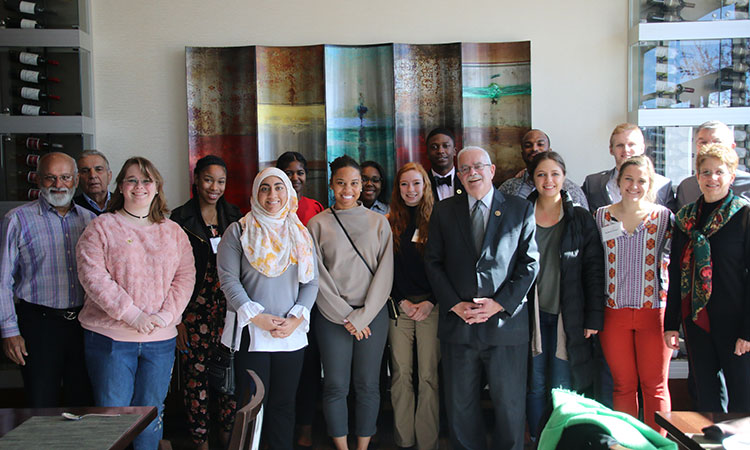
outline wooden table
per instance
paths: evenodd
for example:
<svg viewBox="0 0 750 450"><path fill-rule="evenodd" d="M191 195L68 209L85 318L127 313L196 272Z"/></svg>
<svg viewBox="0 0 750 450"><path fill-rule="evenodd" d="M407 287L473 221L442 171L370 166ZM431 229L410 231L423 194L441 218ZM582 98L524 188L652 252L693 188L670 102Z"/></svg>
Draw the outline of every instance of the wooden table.
<svg viewBox="0 0 750 450"><path fill-rule="evenodd" d="M23 448L27 449L40 448L72 449L79 450L98 448L124 449L157 417L157 408L152 406L146 407L87 407L22 409L14 408L0 409L0 448ZM61 414L66 411L81 415L89 413L120 414L120 417L90 417L77 421L72 421L62 418Z"/></svg>
<svg viewBox="0 0 750 450"><path fill-rule="evenodd" d="M736 413L704 413L688 411L674 411L670 412L656 412L656 423L665 429L682 447L694 450L717 449L724 449L720 443L710 442L703 438L702 429L715 423L730 420L746 417L748 414Z"/></svg>

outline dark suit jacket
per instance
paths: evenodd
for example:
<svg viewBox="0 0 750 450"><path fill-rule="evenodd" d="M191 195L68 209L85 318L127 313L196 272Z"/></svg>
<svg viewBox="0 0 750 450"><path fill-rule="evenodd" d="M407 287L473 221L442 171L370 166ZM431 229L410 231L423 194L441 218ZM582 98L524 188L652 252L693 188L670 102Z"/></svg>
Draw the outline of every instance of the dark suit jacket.
<svg viewBox="0 0 750 450"><path fill-rule="evenodd" d="M463 193L464 189L462 184L457 174L457 171L454 171L454 176L452 185L454 190L454 195L459 195ZM428 177L431 183L431 185L435 202L439 201L437 190L437 186L433 175L431 169L428 172Z"/></svg>
<svg viewBox="0 0 750 450"><path fill-rule="evenodd" d="M99 215L103 213L99 211L98 211L92 207L84 197L82 193L80 194L79 194L73 198L74 203L92 212L98 216Z"/></svg>
<svg viewBox="0 0 750 450"><path fill-rule="evenodd" d="M478 340L489 345L517 345L529 342L529 323L525 297L538 272L538 253L534 235L536 228L532 203L515 196L505 196L495 189L481 254L477 256L473 243L467 195L454 196L436 204L430 220L429 235L425 253L425 263L430 283L440 306L439 327L439 338L447 342L465 344ZM484 323L469 325L450 309L462 300L470 302L477 297L491 297L505 309Z"/></svg>
<svg viewBox="0 0 750 450"><path fill-rule="evenodd" d="M582 189L587 198L591 212L595 213L598 208L611 204L612 200L607 189L607 183L614 172L615 168L612 169L588 175L582 185ZM671 180L661 175L656 174L655 181L655 187L656 197L655 202L668 208L674 212L677 208L675 196L672 188L672 184Z"/></svg>

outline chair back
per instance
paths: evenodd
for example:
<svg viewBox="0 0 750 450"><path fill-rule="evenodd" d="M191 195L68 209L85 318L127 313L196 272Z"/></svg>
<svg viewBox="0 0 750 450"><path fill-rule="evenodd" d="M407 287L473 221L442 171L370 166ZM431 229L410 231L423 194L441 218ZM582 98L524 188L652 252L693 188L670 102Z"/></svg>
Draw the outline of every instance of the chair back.
<svg viewBox="0 0 750 450"><path fill-rule="evenodd" d="M259 443L260 431L262 424L262 408L265 392L264 385L256 373L252 370L247 369L249 374L256 386L256 391L247 404L237 411L231 439L228 448L230 450L244 450L257 449Z"/></svg>

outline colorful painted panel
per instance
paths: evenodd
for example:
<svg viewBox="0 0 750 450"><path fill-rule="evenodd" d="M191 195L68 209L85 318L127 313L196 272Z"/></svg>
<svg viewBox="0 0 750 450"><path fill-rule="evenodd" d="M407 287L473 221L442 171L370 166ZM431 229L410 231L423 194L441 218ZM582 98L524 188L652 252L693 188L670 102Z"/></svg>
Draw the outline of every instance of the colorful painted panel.
<svg viewBox="0 0 750 450"><path fill-rule="evenodd" d="M497 168L494 182L498 185L524 167L520 154L520 138L531 126L530 41L514 43L462 43L463 123L464 146L475 145L485 148L490 154Z"/></svg>
<svg viewBox="0 0 750 450"><path fill-rule="evenodd" d="M424 138L434 127L445 126L455 131L457 149L467 145L478 145L487 148L498 168L495 182L499 183L522 168L519 144L520 136L530 128L530 42L515 43L451 44L430 45L388 44L361 46L341 46L198 48L186 48L188 116L190 163L207 154L221 155L229 165L228 200L248 210L253 178L259 168L273 165L280 154L286 151L297 151L307 156L309 172L304 194L327 203L327 163L345 153L360 161L369 159L377 161L386 169L388 179L383 188L391 189L396 168L409 161L420 161L428 168Z"/></svg>
<svg viewBox="0 0 750 450"><path fill-rule="evenodd" d="M393 45L382 45L353 47L345 46L325 46L327 157L329 162L345 154L360 162L374 160L381 164L388 174L395 174L394 133L393 59ZM393 182L392 175L384 182L383 187L389 196Z"/></svg>
<svg viewBox="0 0 750 450"><path fill-rule="evenodd" d="M258 148L260 169L273 166L278 156L287 151L296 151L302 153L308 161L308 172L303 194L325 203L327 194L326 169L326 151L324 47L319 45L302 47L257 47L258 137Z"/></svg>
<svg viewBox="0 0 750 450"><path fill-rule="evenodd" d="M225 195L228 201L239 206L245 211L249 209L252 180L258 169L255 51L254 47L213 48L187 47L186 53L188 116L189 150L191 173L196 161L202 157L211 154L222 157L228 164L228 181Z"/></svg>
<svg viewBox="0 0 750 450"><path fill-rule="evenodd" d="M402 44L394 44L394 65L393 69L395 96L395 131L396 159L398 167L410 161L419 161L429 169L429 164L426 158L426 148L425 137L434 127L445 126L454 130L456 137L456 147L461 148L462 95L461 90L461 44L420 45Z"/></svg>

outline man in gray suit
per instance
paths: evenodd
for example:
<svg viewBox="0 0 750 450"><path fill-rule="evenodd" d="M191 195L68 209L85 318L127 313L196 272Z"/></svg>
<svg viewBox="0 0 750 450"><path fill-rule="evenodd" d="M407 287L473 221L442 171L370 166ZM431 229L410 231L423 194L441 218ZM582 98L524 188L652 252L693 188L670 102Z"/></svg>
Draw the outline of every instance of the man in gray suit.
<svg viewBox="0 0 750 450"><path fill-rule="evenodd" d="M702 147L711 143L720 143L735 149L736 145L733 132L727 125L719 121L709 121L700 125L695 132L695 154ZM678 209L697 200L701 194L698 184L696 176L691 176L684 179L679 185L677 189L677 199ZM735 173L735 179L732 186L733 193L750 201L750 173L738 169Z"/></svg>
<svg viewBox="0 0 750 450"><path fill-rule="evenodd" d="M588 200L589 208L592 214L600 207L621 201L620 191L616 181L621 164L630 157L640 155L645 152L645 143L643 134L636 124L623 123L616 126L610 137L609 151L615 160L615 167L609 170L588 175L583 184L582 188ZM657 173L655 181L656 202L674 211L676 206L671 180Z"/></svg>
<svg viewBox="0 0 750 450"><path fill-rule="evenodd" d="M484 148L468 147L459 152L457 171L467 194L446 199L436 204L431 217L425 260L429 280L440 306L439 327L446 396L446 406L453 449L486 450L485 428L480 406L481 374L483 369L488 381L494 410L493 449L522 450L524 445L526 380L529 337L529 323L525 297L538 272L538 253L534 237L535 225L533 206L526 200L513 196L505 196L491 186L495 168Z"/></svg>

